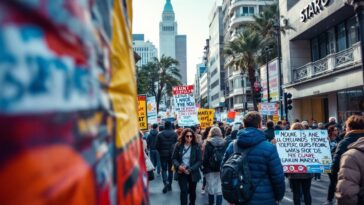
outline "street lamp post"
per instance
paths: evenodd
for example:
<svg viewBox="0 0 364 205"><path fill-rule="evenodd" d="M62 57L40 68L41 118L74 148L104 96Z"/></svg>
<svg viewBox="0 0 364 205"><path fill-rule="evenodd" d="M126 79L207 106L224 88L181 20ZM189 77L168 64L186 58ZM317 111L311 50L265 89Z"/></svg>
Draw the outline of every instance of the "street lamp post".
<svg viewBox="0 0 364 205"><path fill-rule="evenodd" d="M267 102L269 103L271 98L270 97L270 90L269 75L269 68L268 55L269 51L270 51L268 47L265 47L265 51L266 63L266 75L267 91Z"/></svg>
<svg viewBox="0 0 364 205"><path fill-rule="evenodd" d="M280 112L280 118L282 121L283 117L283 94L282 83L283 85L282 78L281 60L281 49L280 28L280 17L278 17L278 21L279 22L275 21L273 26L276 32L277 42L277 52L278 64L279 88L279 94Z"/></svg>

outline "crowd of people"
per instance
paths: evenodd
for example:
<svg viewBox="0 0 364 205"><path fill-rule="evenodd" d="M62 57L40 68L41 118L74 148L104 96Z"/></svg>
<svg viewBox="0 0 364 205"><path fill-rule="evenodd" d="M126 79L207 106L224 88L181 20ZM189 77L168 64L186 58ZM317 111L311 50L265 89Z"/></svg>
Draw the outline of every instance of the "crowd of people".
<svg viewBox="0 0 364 205"><path fill-rule="evenodd" d="M284 174L282 165L276 147L275 130L284 130L326 129L333 161L331 173L328 174L330 182L327 192L327 201L323 204L327 205L336 204L340 205L364 205L364 116L356 115L349 117L342 127L334 117L330 117L328 123L320 123L295 120L292 124L280 120L276 124L272 121L267 121L264 128L261 115L257 112L250 112L244 116L243 122L230 125L218 122L213 126L202 130L198 127L181 128L167 121L161 126L154 124L149 131L144 133L143 138L146 143L146 158L150 159L153 167L148 170L162 175L164 186L161 192L166 193L172 190L173 179L177 181L180 188L180 199L181 205L194 205L196 200L196 191L197 183L202 179L202 194L208 193L208 205L221 205L224 198L232 204L267 205L279 204L285 193L285 177L289 180L290 189L293 194L293 205L299 205L303 201L305 205L312 205L311 188L311 183L313 179L320 181L320 174ZM242 190L236 195L246 195L234 203L230 199L236 197L229 189L229 180L235 178L228 173L235 173L228 168L242 169L237 171L244 177L244 186L251 190ZM235 168L237 162L242 165ZM250 184L246 184L247 180Z"/></svg>

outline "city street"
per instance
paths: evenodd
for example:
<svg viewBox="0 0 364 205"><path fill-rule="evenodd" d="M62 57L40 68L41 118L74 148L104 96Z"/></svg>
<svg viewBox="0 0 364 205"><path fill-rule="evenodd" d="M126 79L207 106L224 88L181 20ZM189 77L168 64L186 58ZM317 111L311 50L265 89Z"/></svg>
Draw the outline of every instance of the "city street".
<svg viewBox="0 0 364 205"><path fill-rule="evenodd" d="M163 195L162 191L163 185L161 176L156 175L155 180L151 181L149 188L150 195L151 205L164 205L171 204L175 205L179 204L179 190L178 183L174 180L173 185L172 192L169 192ZM311 189L312 199L312 205L320 205L326 201L327 189L329 183L329 179L326 174L321 174L321 181L317 181L313 180ZM202 181L199 181L197 188L197 196L196 205L203 205L208 204L207 194L203 195L202 196L201 191ZM292 205L293 203L292 197L292 193L289 188L288 180L286 180L286 193L284 199L281 203L281 205ZM228 205L228 202L224 201L223 205Z"/></svg>

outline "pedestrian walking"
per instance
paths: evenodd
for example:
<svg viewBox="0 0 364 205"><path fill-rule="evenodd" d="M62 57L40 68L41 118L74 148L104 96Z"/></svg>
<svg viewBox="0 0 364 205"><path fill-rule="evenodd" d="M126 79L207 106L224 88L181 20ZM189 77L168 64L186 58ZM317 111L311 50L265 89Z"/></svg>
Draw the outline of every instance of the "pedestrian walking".
<svg viewBox="0 0 364 205"><path fill-rule="evenodd" d="M348 146L353 143L355 142L362 137L364 137L364 116L354 115L352 115L347 119L345 124L346 130L346 134L344 137L337 146L333 159L333 165L332 163L331 173L337 178L338 173L340 169L340 164L341 156L348 150Z"/></svg>
<svg viewBox="0 0 364 205"><path fill-rule="evenodd" d="M335 125L332 125L328 127L328 132L330 148L331 154L333 158L337 145L338 141L337 143L338 134L339 130L338 129ZM333 201L335 193L335 190L337 182L337 177L331 173L328 173L329 178L330 182L328 190L327 199L327 201L322 205L333 205Z"/></svg>
<svg viewBox="0 0 364 205"><path fill-rule="evenodd" d="M312 203L312 199L310 191L311 187L312 177L313 179L313 174L305 173L295 173L293 174L287 174L288 179L289 178L293 194L293 199L294 205L300 205L301 203L301 197L303 193L303 197L305 205L311 205ZM300 123L293 123L290 129L291 130L304 130L304 126Z"/></svg>
<svg viewBox="0 0 364 205"><path fill-rule="evenodd" d="M266 123L267 127L264 131L266 138L270 143L275 137L274 130L275 132L274 127L274 122L270 120Z"/></svg>
<svg viewBox="0 0 364 205"><path fill-rule="evenodd" d="M181 138L180 136L174 150L172 158L174 167L177 172L175 174L175 180L177 180L180 188L180 205L187 205L188 199L189 195L189 205L195 205L196 197L196 188L197 182L201 179L200 170L199 170L202 163L202 155L201 148L197 142L196 137L194 133L191 129L187 128L182 133Z"/></svg>
<svg viewBox="0 0 364 205"><path fill-rule="evenodd" d="M214 205L216 195L216 205L222 205L222 194L221 185L220 172L220 168L222 161L226 148L226 142L223 138L221 131L219 127L213 127L210 131L208 137L205 147L203 157L203 164L207 185L208 201L209 205Z"/></svg>
<svg viewBox="0 0 364 205"><path fill-rule="evenodd" d="M171 123L172 122L166 121L165 124L165 130L164 130L157 135L157 138L156 147L159 153L162 171L162 177L164 185L162 192L165 193L172 190L172 185L171 187L173 177L172 166L172 158L173 148L175 144L177 141L177 135L172 128Z"/></svg>
<svg viewBox="0 0 364 205"><path fill-rule="evenodd" d="M204 154L205 145L210 131L210 129L213 127L208 127L203 131L202 138L203 142L202 143L202 157ZM201 169L201 170L203 174L203 183L201 191L201 194L205 194L206 184L207 183L206 180L204 167L202 164Z"/></svg>
<svg viewBox="0 0 364 205"><path fill-rule="evenodd" d="M338 181L336 195L337 201L337 205L364 205L364 165L363 161L364 157L364 136L354 143L349 146L347 152L342 155L340 166L340 170L338 176Z"/></svg>
<svg viewBox="0 0 364 205"><path fill-rule="evenodd" d="M147 147L149 151L150 159L154 167L156 167L158 175L159 173L160 175L160 159L159 154L157 148L157 137L159 132L158 131L158 124L153 124L151 129L147 138Z"/></svg>
<svg viewBox="0 0 364 205"><path fill-rule="evenodd" d="M239 131L236 140L232 143L230 143L225 153L223 160L223 164L227 162L227 161L236 151L234 147L244 152L244 150L250 150L247 154L247 161L250 174L250 178L254 188L253 193L250 200L243 204L248 205L275 205L277 202L282 200L285 192L285 182L283 168L275 146L267 141L264 132L260 131L262 124L262 116L257 112L253 111L246 114L244 118L244 123L245 129ZM239 181L240 179L235 178L233 179ZM223 194L225 191L223 187Z"/></svg>

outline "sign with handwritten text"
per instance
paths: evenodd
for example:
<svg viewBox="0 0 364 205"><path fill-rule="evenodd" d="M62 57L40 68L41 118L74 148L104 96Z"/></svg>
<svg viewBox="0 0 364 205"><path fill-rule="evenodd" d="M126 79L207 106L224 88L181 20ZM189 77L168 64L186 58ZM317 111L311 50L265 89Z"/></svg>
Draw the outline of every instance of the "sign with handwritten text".
<svg viewBox="0 0 364 205"><path fill-rule="evenodd" d="M329 173L331 167L332 161L329 142L328 138L328 134L326 130L294 130L286 131L283 130L279 131L275 131L275 136L277 143L277 147L278 151L285 173Z"/></svg>
<svg viewBox="0 0 364 205"><path fill-rule="evenodd" d="M213 126L214 116L215 110L213 109L206 109L200 108L198 111L198 119L200 123L200 127L203 129L207 128L208 127Z"/></svg>

